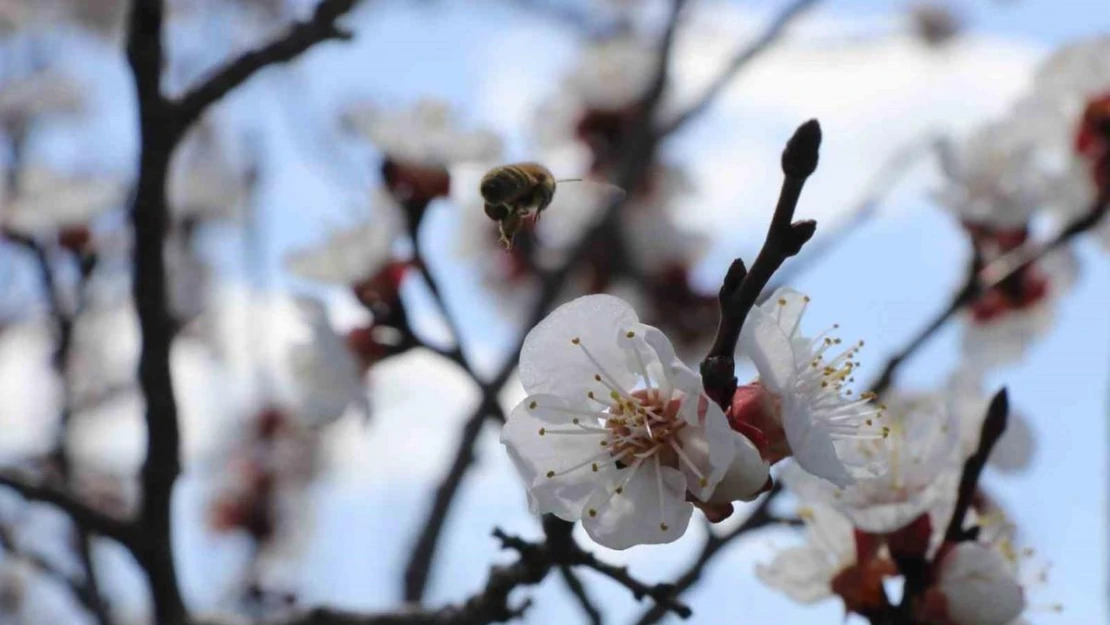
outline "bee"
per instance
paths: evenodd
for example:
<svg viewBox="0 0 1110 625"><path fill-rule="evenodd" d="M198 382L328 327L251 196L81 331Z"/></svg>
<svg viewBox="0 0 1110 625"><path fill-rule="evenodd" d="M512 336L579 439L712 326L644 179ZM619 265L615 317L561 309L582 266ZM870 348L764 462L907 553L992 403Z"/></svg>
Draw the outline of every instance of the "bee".
<svg viewBox="0 0 1110 625"><path fill-rule="evenodd" d="M557 180L548 168L536 162L523 162L495 167L484 175L480 184L480 193L485 203L484 210L487 216L498 223L502 243L509 249L515 235L523 225L525 218L532 216L537 219L553 200L558 183L585 181L581 178L561 179ZM622 192L618 187L607 185Z"/></svg>

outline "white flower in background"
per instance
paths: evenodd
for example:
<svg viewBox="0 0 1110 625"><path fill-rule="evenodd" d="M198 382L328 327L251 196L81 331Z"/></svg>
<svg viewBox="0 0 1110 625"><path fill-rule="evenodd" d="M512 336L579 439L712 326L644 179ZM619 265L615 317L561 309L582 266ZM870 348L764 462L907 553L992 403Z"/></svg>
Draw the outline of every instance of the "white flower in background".
<svg viewBox="0 0 1110 625"><path fill-rule="evenodd" d="M344 113L344 121L359 134L375 145L388 156L410 164L437 167L443 167L460 161L488 161L498 158L502 148L500 139L492 132L481 130L463 130L454 117L447 103L435 100L423 100L411 109L396 111L383 111L370 105L355 105Z"/></svg>
<svg viewBox="0 0 1110 625"><path fill-rule="evenodd" d="M28 76L9 81L0 87L0 125L23 124L36 115L62 113L73 113L79 111L84 104L81 85L72 79L53 71L41 71Z"/></svg>
<svg viewBox="0 0 1110 625"><path fill-rule="evenodd" d="M945 179L944 185L935 195L937 200L965 222L1005 229L1025 226L1034 212L1043 207L1050 193L1050 178L1039 162L1040 152L1036 137L1023 128L1021 118L1010 118L985 125L963 141L955 144L947 142L941 154L941 164Z"/></svg>
<svg viewBox="0 0 1110 625"><path fill-rule="evenodd" d="M341 285L351 285L372 277L390 261L393 243L403 231L403 218L400 207L387 191L380 189L375 193L374 205L376 212L373 219L357 226L332 233L322 244L286 255L285 263L287 270L294 275L303 279Z"/></svg>
<svg viewBox="0 0 1110 625"><path fill-rule="evenodd" d="M231 216L245 202L250 189L250 172L233 160L214 123L205 118L194 129L176 153L172 163L168 183L168 193L171 207L176 217L223 218Z"/></svg>
<svg viewBox="0 0 1110 625"><path fill-rule="evenodd" d="M1105 35L1076 42L1062 47L1046 59L1037 70L1033 83L1033 92L1039 96L1051 99L1059 106L1063 114L1077 121L1088 101L1093 98L1105 95L1110 91L1110 37Z"/></svg>
<svg viewBox="0 0 1110 625"><path fill-rule="evenodd" d="M933 590L941 597L939 609L949 622L955 625L1008 625L1018 618L1025 608L1024 592L1015 578L1011 564L998 552L976 542L968 541L956 544L939 556L936 571L937 580Z"/></svg>
<svg viewBox="0 0 1110 625"><path fill-rule="evenodd" d="M1029 348L1055 326L1055 301L1069 290L1078 276L1079 266L1074 250L1065 248L1050 253L1026 270L1026 275L1022 278L1026 301L1014 302L998 288L990 290L973 303L964 323L961 347L964 364L974 369L984 370L1020 362Z"/></svg>
<svg viewBox="0 0 1110 625"><path fill-rule="evenodd" d="M700 377L678 360L668 339L657 329L640 323L634 311L623 300L607 295L590 295L560 306L528 334L520 355L520 378L528 396L513 410L500 437L527 484L532 512L553 514L569 521L581 521L590 538L608 548L623 549L639 544L669 543L683 536L694 508L687 496L714 503L754 498L768 483L768 467L751 441L730 429L723 412L703 394Z"/></svg>
<svg viewBox="0 0 1110 625"><path fill-rule="evenodd" d="M300 297L297 303L309 326L310 338L302 344L292 347L290 355L290 368L298 388L298 409L295 414L311 426L326 425L340 418L351 405L368 415L370 408L361 364L342 337L335 332L329 323L325 306L319 301Z"/></svg>
<svg viewBox="0 0 1110 625"><path fill-rule="evenodd" d="M638 101L648 89L656 71L658 56L654 49L641 39L631 36L619 36L599 41L585 48L576 69L565 81L565 88L575 94L584 107L608 110L621 109Z"/></svg>
<svg viewBox="0 0 1110 625"><path fill-rule="evenodd" d="M631 199L621 213L620 231L631 259L640 272L650 275L655 275L665 268L676 266L689 267L699 262L710 246L711 239L705 232L695 232L678 224L678 213L676 202L694 193L694 185L685 171L674 166L660 166L650 182L655 188L645 197Z"/></svg>
<svg viewBox="0 0 1110 625"><path fill-rule="evenodd" d="M751 359L760 374L758 380L744 388L755 391L747 395L749 400L742 407L733 402L733 418L752 423L772 438L771 425L782 430L789 453L802 468L839 486L847 486L857 478L880 473L881 468L860 458L850 447L859 441L880 438L888 431L877 422L883 414L868 393L855 399L847 385L854 380L853 373L859 364L855 359L863 342L842 348L840 339L827 336L827 331L810 340L801 333L801 320L811 298L792 289L783 288L776 291L763 305L753 308L745 321L739 342L740 354Z"/></svg>
<svg viewBox="0 0 1110 625"><path fill-rule="evenodd" d="M60 229L87 225L102 213L121 206L125 196L125 187L117 180L66 176L45 168L31 167L21 171L17 189L7 189L7 193L13 197L4 204L0 219L5 227L25 235L53 234Z"/></svg>
<svg viewBox="0 0 1110 625"><path fill-rule="evenodd" d="M848 450L859 455L861 463L873 462L888 468L881 476L860 478L843 489L791 465L786 467L780 477L787 487L804 501L822 503L835 507L861 530L873 533L888 533L905 527L922 514L936 507L939 500L954 497L964 457L959 452L960 425L948 410L941 396L897 397L890 400L883 420L890 433L886 438L856 441Z"/></svg>
<svg viewBox="0 0 1110 625"><path fill-rule="evenodd" d="M211 275L211 270L193 247L191 238L181 233L172 233L165 241L164 252L168 282L167 298L170 311L178 320L190 320L201 314L207 306L207 298Z"/></svg>
<svg viewBox="0 0 1110 625"><path fill-rule="evenodd" d="M946 390L951 412L956 416L960 429L960 445L964 459L972 455L978 447L983 423L992 397L983 392L982 372L965 366L953 373ZM1036 448L1036 441L1027 416L1011 406L1005 431L992 449L988 462L994 468L1008 472L1019 471L1028 467Z"/></svg>
<svg viewBox="0 0 1110 625"><path fill-rule="evenodd" d="M820 505L808 505L798 511L806 526L806 545L780 551L769 564L759 564L756 568L756 575L763 583L786 594L791 599L802 604L811 604L833 596L832 582L838 574L857 563L856 540L851 522L831 507Z"/></svg>

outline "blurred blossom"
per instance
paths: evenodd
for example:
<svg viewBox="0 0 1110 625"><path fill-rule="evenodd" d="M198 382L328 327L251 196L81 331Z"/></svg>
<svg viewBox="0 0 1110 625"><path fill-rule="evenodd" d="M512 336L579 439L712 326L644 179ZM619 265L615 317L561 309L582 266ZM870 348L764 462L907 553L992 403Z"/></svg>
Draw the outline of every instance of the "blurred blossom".
<svg viewBox="0 0 1110 625"><path fill-rule="evenodd" d="M49 70L44 70L0 84L0 127L22 129L36 116L61 113L74 113L80 111L84 104L83 89L78 82L62 74Z"/></svg>
<svg viewBox="0 0 1110 625"><path fill-rule="evenodd" d="M1071 289L1078 274L1078 262L1072 249L1064 248L1048 254L1036 263L1024 268L1012 277L980 294L971 304L965 317L961 349L967 365L982 369L1007 365L1021 361L1029 348L1054 327L1056 302ZM1004 245L999 256L1025 243L1025 234L1013 243Z"/></svg>
<svg viewBox="0 0 1110 625"><path fill-rule="evenodd" d="M763 454L773 462L790 455L806 471L842 487L881 470L873 459L861 457L853 447L858 441L877 439L889 435L889 428L881 425L882 411L867 392L854 399L849 384L854 381L853 372L860 364L854 360L863 342L842 348L840 339L827 336L829 329L811 339L801 333L801 321L810 301L809 297L789 288L780 288L762 305L751 310L744 324L738 346L740 355L751 358L760 376L749 384L738 388L731 402L729 418L735 428L754 428L763 436Z"/></svg>
<svg viewBox="0 0 1110 625"><path fill-rule="evenodd" d="M34 236L54 234L63 229L88 226L99 215L114 208L119 208L125 198L126 189L121 181L110 178L96 178L67 175L46 168L34 166L23 169L19 172L16 188L7 188L10 197L5 201L0 218L5 229L25 235Z"/></svg>
<svg viewBox="0 0 1110 625"><path fill-rule="evenodd" d="M960 425L939 396L895 396L889 402L883 421L891 430L887 438L857 441L849 450L861 456L860 462L879 462L886 470L882 475L858 479L847 487L841 488L811 475L792 464L784 469L782 480L803 502L830 505L836 508L861 530L874 533L887 533L904 528L920 515L934 508L941 498L953 499L964 459L959 453Z"/></svg>
<svg viewBox="0 0 1110 625"><path fill-rule="evenodd" d="M173 232L166 239L164 249L168 287L167 295L170 312L178 321L187 321L195 318L205 310L208 304L207 297L212 270L198 255L193 245L191 236L183 232Z"/></svg>
<svg viewBox="0 0 1110 625"><path fill-rule="evenodd" d="M941 157L942 169L946 178L945 185L936 193L936 199L955 214L963 223L1005 229L1025 226L1034 212L1043 207L1049 195L1050 189L1047 174L1037 166L1039 155L1037 140L1021 129L1021 119L1013 118L985 125L962 142L946 144Z"/></svg>
<svg viewBox="0 0 1110 625"><path fill-rule="evenodd" d="M566 88L576 95L584 108L616 111L636 103L648 89L657 69L658 54L649 42L631 35L621 35L592 43L583 49L577 68L565 81Z"/></svg>
<svg viewBox="0 0 1110 625"><path fill-rule="evenodd" d="M403 231L401 210L396 201L383 189L374 194L375 214L373 220L347 229L334 232L320 245L291 253L286 258L286 268L294 275L303 279L344 286L352 286L373 277L391 260L393 242Z"/></svg>
<svg viewBox="0 0 1110 625"><path fill-rule="evenodd" d="M655 328L640 323L634 311L624 302L607 294L581 297L556 309L527 335L520 357L520 379L528 396L514 408L500 436L527 485L532 513L550 513L570 522L580 521L590 537L603 546L620 550L636 545L674 542L684 534L694 506L730 506L732 500L752 500L769 485L768 467L751 441L730 429L722 410L702 393L700 377L679 361L666 337Z"/></svg>
<svg viewBox="0 0 1110 625"><path fill-rule="evenodd" d="M352 405L368 416L370 412L368 396L364 384L363 367L346 341L335 332L328 321L326 309L322 302L306 298L299 298L298 303L309 329L309 339L300 345L293 347L290 356L290 366L297 385L298 403L296 414L308 426L326 425L340 418Z"/></svg>
<svg viewBox="0 0 1110 625"><path fill-rule="evenodd" d="M250 171L232 159L226 142L217 125L206 118L196 125L176 152L171 168L168 183L168 195L174 215L179 218L195 218L204 219L232 217L247 199L252 183Z"/></svg>
<svg viewBox="0 0 1110 625"><path fill-rule="evenodd" d="M946 389L951 412L956 415L960 428L960 445L964 459L972 455L979 446L982 427L991 398L983 389L982 373L966 365L952 374ZM987 462L996 469L1009 472L1022 470L1028 467L1036 448L1036 441L1027 417L1011 406L1005 431L994 447Z"/></svg>
<svg viewBox="0 0 1110 625"><path fill-rule="evenodd" d="M435 100L423 100L410 109L398 111L384 111L367 103L350 107L344 115L344 122L357 133L380 149L388 157L407 164L431 167L444 167L453 163L469 161L488 161L499 157L502 141L490 131L464 129L455 117L447 103Z"/></svg>
<svg viewBox="0 0 1110 625"><path fill-rule="evenodd" d="M118 392L130 388L134 383L134 369L137 364L140 342L137 316L128 300L118 302L90 304L74 322L72 343L67 361L67 379L75 402L79 404L94 402L99 398L109 397Z"/></svg>
<svg viewBox="0 0 1110 625"><path fill-rule="evenodd" d="M969 541L956 544L941 552L936 561L936 581L926 600L926 609L932 619L955 625L1010 625L1025 609L1025 601L1022 589L1015 578L1011 567L1002 555L978 543Z"/></svg>
<svg viewBox="0 0 1110 625"><path fill-rule="evenodd" d="M830 507L822 505L809 505L800 509L799 514L806 526L806 542L803 546L787 549L778 553L770 563L757 565L756 576L769 586L784 593L798 603L811 604L838 594L844 600L846 609L865 614L870 610L880 608L885 600L882 583L883 578L897 573L893 563L879 552L880 543L867 535L857 532L846 518Z"/></svg>
<svg viewBox="0 0 1110 625"><path fill-rule="evenodd" d="M127 7L131 4L125 0L64 0L66 11L70 18L86 28L112 41L119 41L122 37Z"/></svg>

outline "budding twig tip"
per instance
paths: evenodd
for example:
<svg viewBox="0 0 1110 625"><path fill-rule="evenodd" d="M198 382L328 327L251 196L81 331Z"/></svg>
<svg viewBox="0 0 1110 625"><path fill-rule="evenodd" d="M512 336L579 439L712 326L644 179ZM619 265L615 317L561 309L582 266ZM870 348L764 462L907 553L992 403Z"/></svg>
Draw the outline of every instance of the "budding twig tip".
<svg viewBox="0 0 1110 625"><path fill-rule="evenodd" d="M822 139L822 132L819 122L814 118L800 125L788 142L782 154L782 167L784 174L790 177L806 178L816 170L819 158L819 150Z"/></svg>

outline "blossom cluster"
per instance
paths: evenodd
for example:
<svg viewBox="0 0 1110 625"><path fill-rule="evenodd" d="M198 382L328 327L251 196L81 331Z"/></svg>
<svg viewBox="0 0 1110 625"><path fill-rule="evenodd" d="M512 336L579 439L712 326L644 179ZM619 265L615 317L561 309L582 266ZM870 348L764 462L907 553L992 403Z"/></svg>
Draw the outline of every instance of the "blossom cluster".
<svg viewBox="0 0 1110 625"><path fill-rule="evenodd" d="M1060 230L1100 209L1110 183L1110 65L1107 61L1110 39L1102 37L1066 45L1045 60L1034 76L1031 88L1000 117L980 127L961 142L948 144L941 157L945 182L935 198L958 218L974 246L977 264L988 282L969 307L964 335L965 362L984 368L1011 363L1052 326L1054 301L1069 289L1079 269L1072 250L1065 248L1049 253L1035 263L1021 265L1024 255L1036 245L1035 227L1045 221ZM1104 220L1093 229L1104 246L1110 245L1110 222ZM992 269L1004 269L1017 264L1017 272L996 281Z"/></svg>

